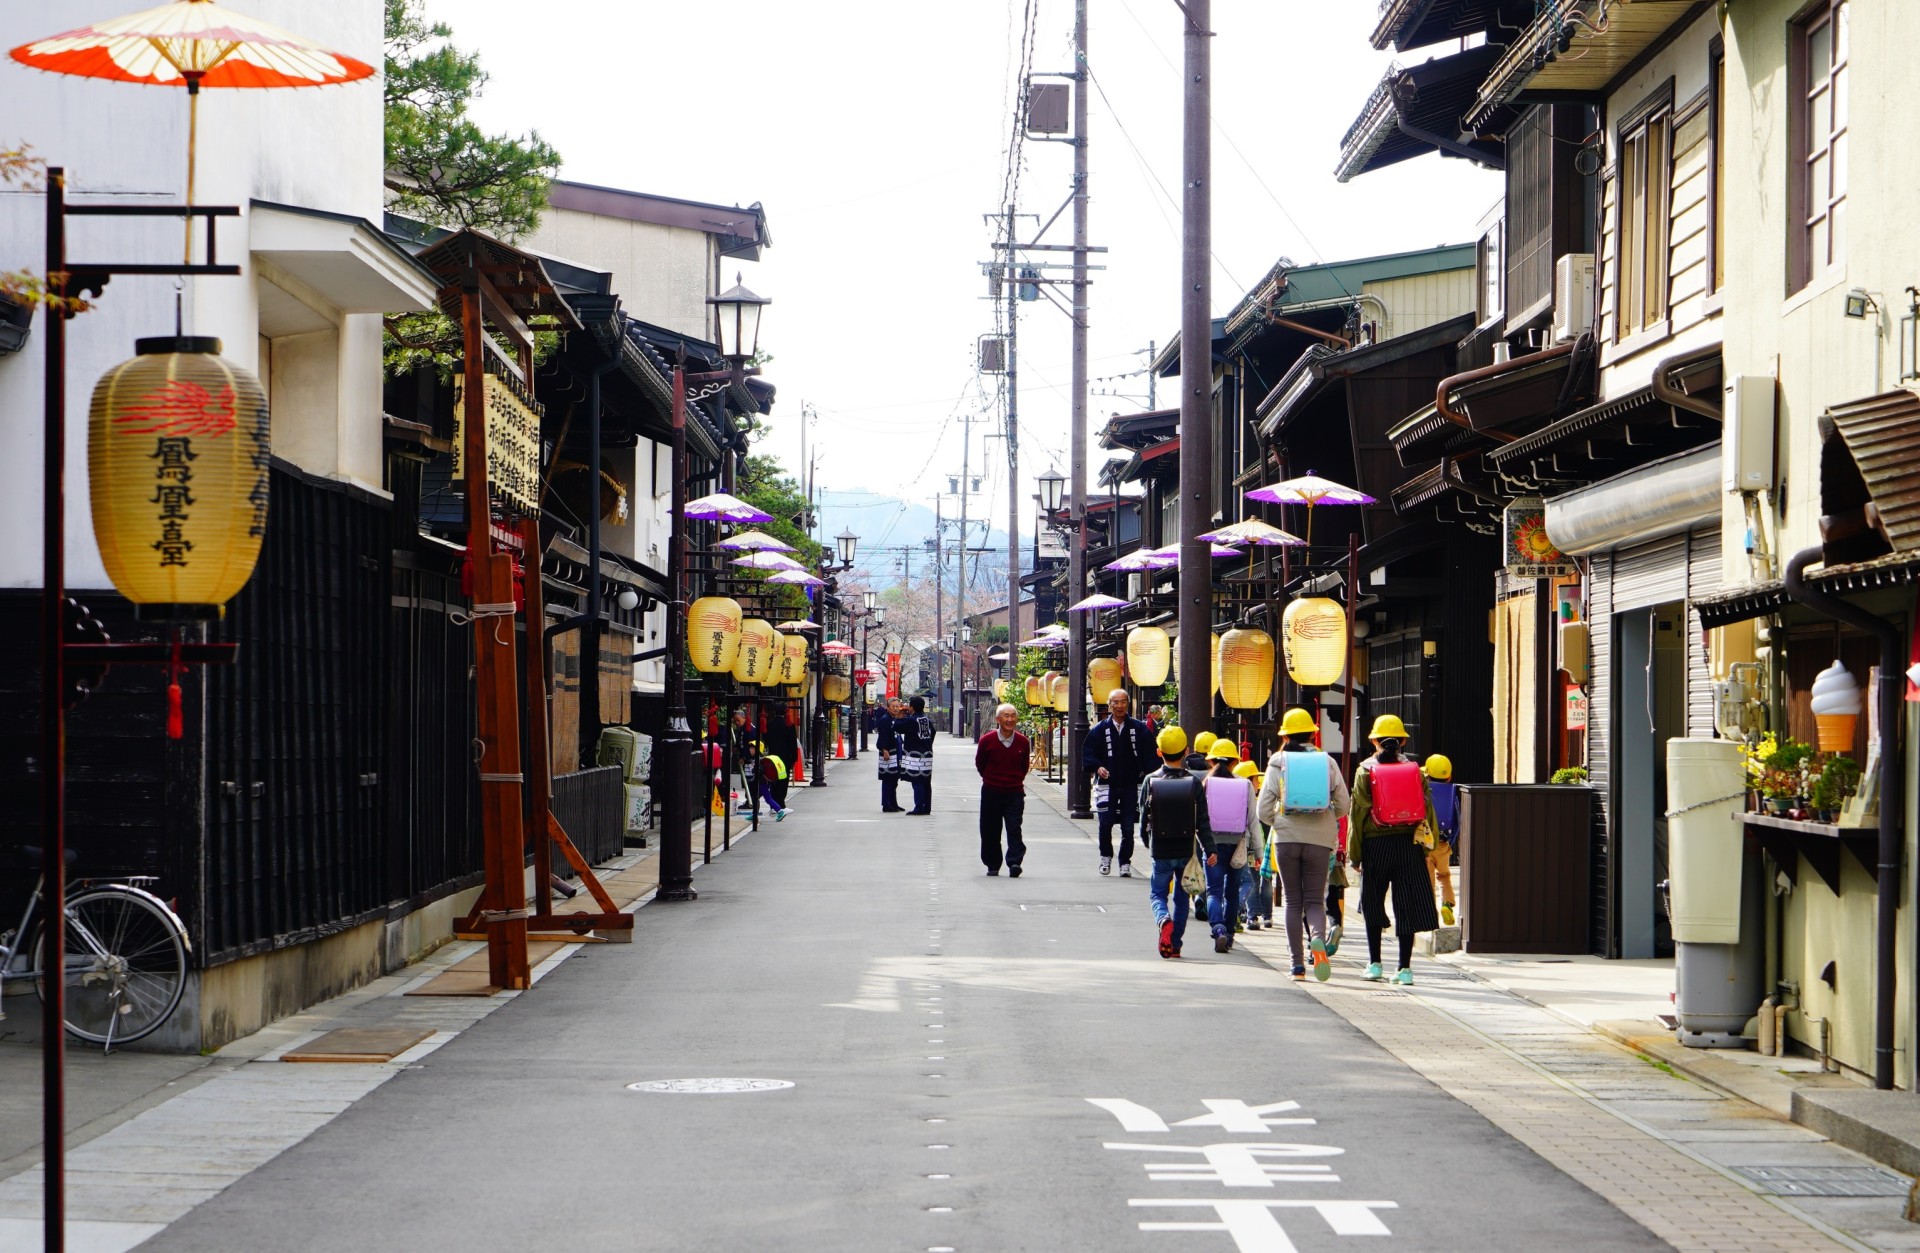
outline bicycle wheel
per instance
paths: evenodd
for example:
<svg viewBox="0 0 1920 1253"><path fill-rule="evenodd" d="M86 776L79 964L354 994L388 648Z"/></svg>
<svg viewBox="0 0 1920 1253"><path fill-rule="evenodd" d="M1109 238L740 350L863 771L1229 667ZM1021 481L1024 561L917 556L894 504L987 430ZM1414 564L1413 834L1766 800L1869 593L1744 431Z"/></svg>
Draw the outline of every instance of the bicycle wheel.
<svg viewBox="0 0 1920 1253"><path fill-rule="evenodd" d="M65 1024L72 1035L90 1042L110 1045L140 1040L163 1024L178 1006L184 991L187 971L186 946L177 922L168 910L143 893L113 886L85 890L68 902L65 932ZM36 989L44 1000L54 969L49 963L43 926L35 945Z"/></svg>

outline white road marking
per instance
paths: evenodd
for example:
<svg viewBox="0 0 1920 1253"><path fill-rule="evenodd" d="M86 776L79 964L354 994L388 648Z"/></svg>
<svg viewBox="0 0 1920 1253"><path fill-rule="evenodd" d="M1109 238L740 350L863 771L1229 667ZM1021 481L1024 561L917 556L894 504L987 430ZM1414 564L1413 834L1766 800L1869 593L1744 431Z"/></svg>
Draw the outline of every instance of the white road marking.
<svg viewBox="0 0 1920 1253"><path fill-rule="evenodd" d="M1297 1247L1289 1238L1274 1211L1284 1209L1315 1209L1337 1236L1389 1236L1391 1232L1372 1211L1399 1208L1393 1201L1309 1200L1206 1200L1179 1198L1159 1199L1129 1198L1129 1207L1200 1209L1213 1209L1219 1222L1139 1222L1141 1231L1225 1231L1233 1238L1239 1253L1296 1253Z"/></svg>

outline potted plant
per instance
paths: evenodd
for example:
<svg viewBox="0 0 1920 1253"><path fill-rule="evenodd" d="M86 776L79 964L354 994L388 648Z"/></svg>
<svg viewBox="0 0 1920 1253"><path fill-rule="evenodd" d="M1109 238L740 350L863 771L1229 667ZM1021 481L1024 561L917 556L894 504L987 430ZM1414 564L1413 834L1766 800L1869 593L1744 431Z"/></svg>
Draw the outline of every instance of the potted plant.
<svg viewBox="0 0 1920 1253"><path fill-rule="evenodd" d="M1809 789L1809 801L1816 813L1818 822L1835 823L1840 808L1857 787L1860 776L1859 766L1845 755L1837 755L1829 759L1814 778Z"/></svg>
<svg viewBox="0 0 1920 1253"><path fill-rule="evenodd" d="M1552 784L1560 784L1583 785L1588 782L1588 770L1583 767L1573 766L1555 770L1548 781Z"/></svg>

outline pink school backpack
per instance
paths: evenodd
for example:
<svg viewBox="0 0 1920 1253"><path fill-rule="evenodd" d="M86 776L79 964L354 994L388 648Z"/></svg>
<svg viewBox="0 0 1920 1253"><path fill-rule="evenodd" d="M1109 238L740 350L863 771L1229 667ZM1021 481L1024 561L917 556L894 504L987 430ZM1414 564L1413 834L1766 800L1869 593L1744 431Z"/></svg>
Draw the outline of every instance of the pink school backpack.
<svg viewBox="0 0 1920 1253"><path fill-rule="evenodd" d="M1377 824L1384 827L1413 826L1425 818L1426 808L1422 774L1419 766L1411 761L1387 764L1376 763L1371 769L1372 817Z"/></svg>

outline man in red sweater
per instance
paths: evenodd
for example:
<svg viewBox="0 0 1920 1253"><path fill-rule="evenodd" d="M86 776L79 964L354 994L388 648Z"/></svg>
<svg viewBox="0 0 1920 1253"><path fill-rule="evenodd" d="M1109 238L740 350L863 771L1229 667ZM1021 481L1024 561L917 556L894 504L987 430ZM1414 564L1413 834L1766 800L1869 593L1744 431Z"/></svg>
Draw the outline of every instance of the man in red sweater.
<svg viewBox="0 0 1920 1253"><path fill-rule="evenodd" d="M1011 704L1001 704L995 712L996 729L983 735L977 742L975 763L982 780L980 807L981 858L989 876L998 876L1003 861L1001 827L1005 828L1004 860L1010 877L1021 877L1025 850L1021 829L1024 810L1024 781L1030 765L1031 743L1017 728L1018 712Z"/></svg>

